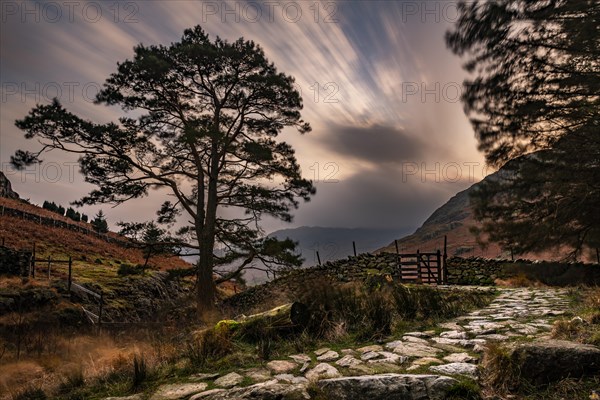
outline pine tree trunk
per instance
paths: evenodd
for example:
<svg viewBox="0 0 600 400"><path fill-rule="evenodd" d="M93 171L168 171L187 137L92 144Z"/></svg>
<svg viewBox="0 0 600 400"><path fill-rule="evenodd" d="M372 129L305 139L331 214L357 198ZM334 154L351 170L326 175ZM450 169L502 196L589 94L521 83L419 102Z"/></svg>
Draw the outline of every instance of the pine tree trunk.
<svg viewBox="0 0 600 400"><path fill-rule="evenodd" d="M197 265L197 271L196 294L198 315L202 319L213 311L214 311L215 305L216 286L213 277L212 252L205 251L201 251L201 255ZM209 246L201 246L205 248Z"/></svg>

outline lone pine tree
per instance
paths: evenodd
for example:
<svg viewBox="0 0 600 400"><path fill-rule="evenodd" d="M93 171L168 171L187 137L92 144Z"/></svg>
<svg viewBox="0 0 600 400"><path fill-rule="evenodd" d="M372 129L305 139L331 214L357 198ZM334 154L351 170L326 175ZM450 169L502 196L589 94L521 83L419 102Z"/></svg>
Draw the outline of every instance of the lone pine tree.
<svg viewBox="0 0 600 400"><path fill-rule="evenodd" d="M297 207L301 198L307 202L315 191L311 181L303 179L291 145L276 139L285 127L292 127L303 133L310 131L310 126L301 119L302 100L291 77L277 71L258 45L242 38L230 43L217 37L213 42L200 26L185 31L181 40L168 46L135 46L133 59L118 64L118 70L107 79L96 99L97 103L120 106L124 111L135 111L136 118L124 116L114 123L98 124L81 118L68 111L56 100L48 105L38 105L24 118L15 124L26 132L25 137L39 140L43 147L38 152L18 151L12 160L16 167L38 161L42 152L57 149L78 154L80 167L87 181L98 187L80 200L78 204L121 203L148 195L150 189L164 189L175 199L161 206L159 221L172 222L176 220L184 226L178 231L179 245L187 249L187 255L196 255L197 300L200 312L213 307L215 298L214 266L229 265L228 271L220 279L234 278L258 260L272 266L300 265L301 259L294 252L295 243L264 237L259 224L262 216L267 215L285 221L292 220L291 210ZM225 217L222 212L225 208L235 217ZM223 250L215 255L216 244Z"/></svg>

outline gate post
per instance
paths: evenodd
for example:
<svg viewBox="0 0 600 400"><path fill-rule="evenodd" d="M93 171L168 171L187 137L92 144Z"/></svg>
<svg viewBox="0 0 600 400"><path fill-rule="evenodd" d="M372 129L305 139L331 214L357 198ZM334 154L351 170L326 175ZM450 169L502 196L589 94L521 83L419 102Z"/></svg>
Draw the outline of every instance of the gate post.
<svg viewBox="0 0 600 400"><path fill-rule="evenodd" d="M437 278L438 284L440 284L444 283L443 272L443 268L441 262L441 253L439 249L438 249L436 254L437 260Z"/></svg>
<svg viewBox="0 0 600 400"><path fill-rule="evenodd" d="M416 253L417 263L417 274L418 280L422 283L421 263L420 251L418 249Z"/></svg>

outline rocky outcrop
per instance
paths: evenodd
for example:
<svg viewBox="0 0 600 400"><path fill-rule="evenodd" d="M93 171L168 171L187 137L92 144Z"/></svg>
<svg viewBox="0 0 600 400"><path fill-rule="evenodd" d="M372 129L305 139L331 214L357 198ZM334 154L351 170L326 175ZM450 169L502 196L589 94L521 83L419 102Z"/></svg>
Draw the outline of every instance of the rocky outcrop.
<svg viewBox="0 0 600 400"><path fill-rule="evenodd" d="M542 340L518 345L511 352L510 357L515 368L520 371L520 379L535 385L542 385L559 381L565 378L579 378L587 376L600 376L600 348L595 346L560 340Z"/></svg>
<svg viewBox="0 0 600 400"><path fill-rule="evenodd" d="M383 399L423 400L427 399L436 400L444 399L449 389L458 382L454 379L449 377L434 375L391 374L368 375L320 380L318 386L328 399L346 400Z"/></svg>
<svg viewBox="0 0 600 400"><path fill-rule="evenodd" d="M3 197L13 199L19 199L19 197L18 193L14 192L12 189L11 183L10 182L3 172L0 171L0 197Z"/></svg>

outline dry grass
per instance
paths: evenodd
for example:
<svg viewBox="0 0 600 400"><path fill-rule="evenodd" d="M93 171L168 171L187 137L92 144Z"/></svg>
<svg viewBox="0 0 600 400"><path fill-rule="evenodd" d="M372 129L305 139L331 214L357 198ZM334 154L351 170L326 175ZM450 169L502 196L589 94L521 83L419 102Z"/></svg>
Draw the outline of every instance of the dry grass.
<svg viewBox="0 0 600 400"><path fill-rule="evenodd" d="M511 287L542 287L547 286L539 281L531 279L524 273L520 272L516 276L503 279L497 279L493 282L498 286Z"/></svg>
<svg viewBox="0 0 600 400"><path fill-rule="evenodd" d="M552 337L556 339L562 339L575 341L600 346L600 287L595 287L591 288L579 288L571 292L575 303L574 311L575 317L568 319L563 318L555 321L552 332Z"/></svg>
<svg viewBox="0 0 600 400"><path fill-rule="evenodd" d="M486 388L487 395L495 395L500 396L505 395L514 390L519 383L519 379L520 373L517 367L513 362L510 355L510 350L501 344L492 342L487 345L482 358L480 365L482 373L481 376L481 382Z"/></svg>
<svg viewBox="0 0 600 400"><path fill-rule="evenodd" d="M138 338L125 341L118 341L106 335L95 336L87 335L81 335L71 338L61 336L58 340L58 352L54 354L47 354L40 357L30 357L21 360L9 359L0 361L0 399L7 399L28 388L41 388L47 393L71 389L81 379L90 381L113 374L133 375L134 369L134 360L138 360L138 369L142 354L145 371L174 357L182 350L172 346L156 346L152 340Z"/></svg>

